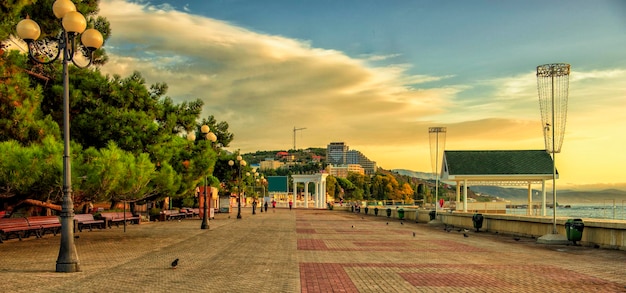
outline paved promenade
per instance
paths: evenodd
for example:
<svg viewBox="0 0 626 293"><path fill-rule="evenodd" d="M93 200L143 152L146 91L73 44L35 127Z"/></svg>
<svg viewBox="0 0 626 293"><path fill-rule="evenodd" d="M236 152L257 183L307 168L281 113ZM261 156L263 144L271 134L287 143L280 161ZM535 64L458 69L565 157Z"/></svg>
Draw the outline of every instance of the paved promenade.
<svg viewBox="0 0 626 293"><path fill-rule="evenodd" d="M452 230L448 232L439 227L390 219L337 211L277 209L251 215L249 208L244 211L242 220L235 219L235 214L216 214L216 219L210 222L210 230L201 230L199 219L130 225L125 232L122 228L78 232L75 240L80 260L81 273L54 273L60 238L48 235L40 239L32 237L23 241L10 240L0 245L0 291L5 292L400 292L626 292L626 252L585 247L538 245L532 238L516 240L510 236ZM175 258L181 259L176 270L169 267Z"/></svg>

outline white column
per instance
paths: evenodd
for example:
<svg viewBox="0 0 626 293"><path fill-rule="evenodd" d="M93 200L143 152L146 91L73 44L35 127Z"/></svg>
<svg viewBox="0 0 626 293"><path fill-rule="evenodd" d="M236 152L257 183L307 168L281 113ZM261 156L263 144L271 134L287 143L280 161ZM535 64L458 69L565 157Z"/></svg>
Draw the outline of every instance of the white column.
<svg viewBox="0 0 626 293"><path fill-rule="evenodd" d="M546 216L546 188L545 184L546 182L544 178L542 181L542 216Z"/></svg>
<svg viewBox="0 0 626 293"><path fill-rule="evenodd" d="M461 185L459 181L456 181L456 197L457 209L460 202L460 185Z"/></svg>
<svg viewBox="0 0 626 293"><path fill-rule="evenodd" d="M528 184L528 202L527 215L531 216L533 214L532 211L532 186L530 182Z"/></svg>
<svg viewBox="0 0 626 293"><path fill-rule="evenodd" d="M318 200L318 208L324 208L325 203L324 202L322 195L322 182L320 181L319 180L316 184L316 192Z"/></svg>
<svg viewBox="0 0 626 293"><path fill-rule="evenodd" d="M319 183L318 181L314 181L315 185L315 191L314 195L315 205L316 208L319 208Z"/></svg>
<svg viewBox="0 0 626 293"><path fill-rule="evenodd" d="M327 197L326 190L327 184L323 176L322 178L322 189L321 189L323 201L323 207L325 207L327 203Z"/></svg>
<svg viewBox="0 0 626 293"><path fill-rule="evenodd" d="M466 212L467 212L467 188L468 188L467 184L467 180L466 178L463 182L463 194L464 206L463 211Z"/></svg>
<svg viewBox="0 0 626 293"><path fill-rule="evenodd" d="M307 181L305 181L304 184L304 204L305 208L306 208L310 207L308 205L308 186L309 182Z"/></svg>

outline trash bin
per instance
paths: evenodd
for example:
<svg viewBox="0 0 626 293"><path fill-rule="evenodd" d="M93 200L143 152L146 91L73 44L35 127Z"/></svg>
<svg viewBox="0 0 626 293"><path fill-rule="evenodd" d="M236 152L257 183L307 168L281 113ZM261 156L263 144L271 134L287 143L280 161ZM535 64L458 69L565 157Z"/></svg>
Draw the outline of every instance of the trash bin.
<svg viewBox="0 0 626 293"><path fill-rule="evenodd" d="M568 241L572 241L574 245L576 245L576 241L580 241L582 238L582 233L584 229L584 224L582 220L583 219L568 219L565 224L565 228Z"/></svg>
<svg viewBox="0 0 626 293"><path fill-rule="evenodd" d="M378 214L379 209L376 207L375 206L374 211L375 216L379 215Z"/></svg>
<svg viewBox="0 0 626 293"><path fill-rule="evenodd" d="M430 210L429 215L431 221L436 219L436 211L431 211Z"/></svg>
<svg viewBox="0 0 626 293"><path fill-rule="evenodd" d="M391 215L391 209L389 208L387 208L386 212L388 219Z"/></svg>
<svg viewBox="0 0 626 293"><path fill-rule="evenodd" d="M402 220L403 220L404 216L404 210L401 208L397 210L398 216L399 219Z"/></svg>
<svg viewBox="0 0 626 293"><path fill-rule="evenodd" d="M370 209L366 206L364 210L365 210L365 214L367 215L369 210Z"/></svg>
<svg viewBox="0 0 626 293"><path fill-rule="evenodd" d="M479 232L479 229L483 227L482 226L484 218L482 214L477 213L473 215L472 219L474 228L476 229L476 232Z"/></svg>

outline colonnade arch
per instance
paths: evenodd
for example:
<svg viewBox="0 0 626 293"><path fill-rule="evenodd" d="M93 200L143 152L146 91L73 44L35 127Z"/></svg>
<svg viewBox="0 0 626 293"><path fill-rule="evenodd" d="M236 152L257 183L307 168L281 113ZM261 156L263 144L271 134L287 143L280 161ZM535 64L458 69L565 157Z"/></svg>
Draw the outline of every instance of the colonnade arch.
<svg viewBox="0 0 626 293"><path fill-rule="evenodd" d="M309 208L309 192L308 188L310 183L315 183L315 192L312 196L313 206L315 208L325 208L327 203L326 190L326 177L330 174L321 173L317 173L319 174L292 175L293 183L294 204L297 197L297 183L304 183L303 200L304 208Z"/></svg>

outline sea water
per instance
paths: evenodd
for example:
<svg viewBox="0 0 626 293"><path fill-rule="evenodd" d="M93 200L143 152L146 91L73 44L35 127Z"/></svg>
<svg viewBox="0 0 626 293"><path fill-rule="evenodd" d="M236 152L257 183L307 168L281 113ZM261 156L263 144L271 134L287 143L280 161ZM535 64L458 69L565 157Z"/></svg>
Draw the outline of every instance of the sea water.
<svg viewBox="0 0 626 293"><path fill-rule="evenodd" d="M577 205L573 204L568 207L561 206L557 207L556 213L556 217L580 218L612 219L617 220L626 220L626 205L615 205L608 203L610 204L596 204L598 205L583 204ZM521 209L507 209L507 214L511 214L526 215L526 209ZM550 208L547 208L546 212L546 216L552 216L554 211ZM541 213L541 209L535 209L532 213L540 215Z"/></svg>

